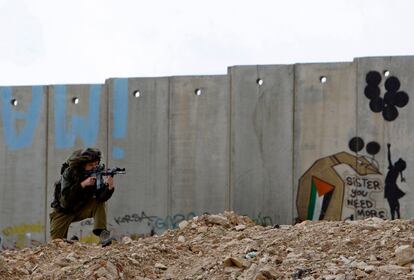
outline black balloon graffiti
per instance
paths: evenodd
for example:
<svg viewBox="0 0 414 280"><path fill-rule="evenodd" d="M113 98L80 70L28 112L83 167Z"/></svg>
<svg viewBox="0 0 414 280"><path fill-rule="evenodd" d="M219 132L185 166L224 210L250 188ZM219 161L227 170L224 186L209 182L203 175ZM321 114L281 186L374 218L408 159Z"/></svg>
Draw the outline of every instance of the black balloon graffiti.
<svg viewBox="0 0 414 280"><path fill-rule="evenodd" d="M379 86L381 82L382 78L380 73L376 71L369 71L366 76L366 82L367 84L364 90L365 96L370 100L369 105L372 112L378 113L382 112L383 118L387 121L393 121L399 116L399 112L397 108L402 108L406 106L409 102L409 98L408 94L404 91L399 91L401 84L398 78L394 76L390 77L385 80L384 86L387 91L385 92L384 97L381 97L381 90Z"/></svg>

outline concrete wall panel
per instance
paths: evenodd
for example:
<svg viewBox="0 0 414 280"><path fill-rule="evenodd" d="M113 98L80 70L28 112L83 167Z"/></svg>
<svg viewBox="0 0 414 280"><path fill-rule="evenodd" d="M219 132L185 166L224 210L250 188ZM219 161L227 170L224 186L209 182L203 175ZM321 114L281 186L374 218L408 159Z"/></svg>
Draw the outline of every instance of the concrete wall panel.
<svg viewBox="0 0 414 280"><path fill-rule="evenodd" d="M349 140L356 136L356 118L355 67L354 63L332 63L328 64L296 64L295 69L295 109L294 150L294 164L295 206L295 217L302 219L320 219L322 198L326 199L326 203L323 215L325 219L341 219L342 211L342 205L345 193L342 175L335 167L343 165L347 171L351 163L352 169L357 158L352 154L348 147ZM312 193L314 185L317 189L317 193ZM323 190L328 191L324 197Z"/></svg>
<svg viewBox="0 0 414 280"><path fill-rule="evenodd" d="M411 218L414 213L414 206L411 202L414 198L414 193L410 187L412 181L414 183L414 177L410 171L414 163L413 159L410 155L414 155L414 148L410 141L414 136L414 130L412 124L414 117L414 105L413 101L414 83L412 76L414 72L414 57L380 57L378 58L362 58L356 59L358 67L357 75L358 103L357 126L358 134L366 143L365 148L362 152L374 159L382 175L382 185L391 191L391 196L398 195L398 188L406 194L402 197L394 200L400 204L401 212L401 218ZM393 166L401 158L406 164L406 169L402 172L406 182L401 182L401 174L397 173L392 182L386 187L385 178L390 172L387 155L388 149L386 144L390 143L391 159ZM391 207L387 200L382 200L384 196L384 188L377 198L375 208L384 210L386 218L391 218ZM369 154L366 148L369 142L376 142L380 148L378 152ZM384 102L384 105L377 110L375 104ZM378 98L372 98L376 88ZM408 99L404 98L404 91Z"/></svg>
<svg viewBox="0 0 414 280"><path fill-rule="evenodd" d="M214 213L229 209L249 216L259 223L290 223L296 219L360 219L369 217L392 218L391 212L400 204L402 218L410 218L414 212L414 194L409 187L414 178L410 172L413 162L410 156L414 151L410 141L414 133L411 121L414 117L414 108L412 99L414 61L412 57L357 58L354 62L337 63L230 67L227 75L154 78L109 79L105 84L10 87L0 87L0 248L19 248L49 239L49 215L54 181L59 178L60 166L76 148L99 147L108 166L126 167L128 174L116 177L116 192L108 204L108 224L115 234L146 234L153 230L157 232L177 227L179 222L205 212ZM71 226L69 237L74 234L84 241L94 242L98 239L91 234L92 218ZM386 157L390 143L391 165ZM17 99L17 107L11 104L12 99Z"/></svg>
<svg viewBox="0 0 414 280"><path fill-rule="evenodd" d="M229 105L228 82L227 76L202 76L198 77L173 77L170 81L170 131L169 135L170 141L170 153L171 215L179 214L187 218L194 214L199 215L205 212L214 213L221 212L228 208L229 144ZM200 95L196 95L197 88L201 90Z"/></svg>
<svg viewBox="0 0 414 280"><path fill-rule="evenodd" d="M112 79L107 82L109 94L109 152L110 156L109 167L117 166L126 168L128 174L115 177L116 190L109 203L109 212L108 221L118 234L148 234L153 230L160 232L171 226L168 209L168 107L169 97L168 92L169 82L168 78L132 78L128 79Z"/></svg>
<svg viewBox="0 0 414 280"><path fill-rule="evenodd" d="M232 107L231 120L231 192L232 208L238 213L248 215L259 223L265 224L274 223L292 223L292 148L293 126L293 66L241 66L229 68Z"/></svg>
<svg viewBox="0 0 414 280"><path fill-rule="evenodd" d="M40 86L32 87L0 87L0 195L0 238L2 242L0 248L21 248L45 241L45 219L46 153L46 87ZM13 99L17 101L16 107L10 103Z"/></svg>
<svg viewBox="0 0 414 280"><path fill-rule="evenodd" d="M107 152L107 109L108 107L106 90L104 85L97 84L95 85L57 85L49 87L48 104L48 153L47 176L47 207L49 213L51 211L50 204L53 199L53 184L60 176L60 170L62 163L64 163L74 150L89 147L95 147L101 149L103 156L103 161L106 162L108 158ZM75 235L85 241L96 240L91 231L92 227L90 219L85 221L73 224L70 229L68 238ZM47 232L47 236L50 237L48 226ZM75 102L75 98L78 98L78 103Z"/></svg>

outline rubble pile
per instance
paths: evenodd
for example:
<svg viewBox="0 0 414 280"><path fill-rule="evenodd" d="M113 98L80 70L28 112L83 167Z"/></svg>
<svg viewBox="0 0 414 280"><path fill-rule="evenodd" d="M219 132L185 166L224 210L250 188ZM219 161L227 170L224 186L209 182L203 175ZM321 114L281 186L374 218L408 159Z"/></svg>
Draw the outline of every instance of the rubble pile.
<svg viewBox="0 0 414 280"><path fill-rule="evenodd" d="M178 229L165 231L162 235L142 238L136 240L126 237L105 248L95 245L76 242L71 243L61 240L55 240L41 246L14 251L0 251L0 279L100 279L258 279L414 279L414 220L401 220L387 221L377 218L356 221L334 222L321 221L317 222L306 221L295 225L280 225L264 227L255 224L247 217L239 216L232 212L226 212L218 215L204 215L180 223Z"/></svg>

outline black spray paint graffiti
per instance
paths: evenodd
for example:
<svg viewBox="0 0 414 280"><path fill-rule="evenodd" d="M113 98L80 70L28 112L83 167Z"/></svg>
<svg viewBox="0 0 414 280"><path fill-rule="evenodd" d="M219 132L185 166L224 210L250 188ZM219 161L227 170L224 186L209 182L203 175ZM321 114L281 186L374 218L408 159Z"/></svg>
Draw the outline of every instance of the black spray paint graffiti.
<svg viewBox="0 0 414 280"><path fill-rule="evenodd" d="M376 178L361 177L357 175L353 176L347 176L345 179L345 183L349 191L349 195L344 202L346 206L355 209L356 213L345 219L349 219L352 220L356 217L360 218L377 217L382 218L386 218L386 214L384 210L376 206L376 200L372 198L370 194L376 192L381 191L381 182Z"/></svg>
<svg viewBox="0 0 414 280"><path fill-rule="evenodd" d="M364 94L370 101L369 105L371 110L376 113L382 112L383 118L387 121L394 121L398 117L399 113L397 107L402 108L407 105L409 101L409 97L407 93L403 91L399 91L400 87L400 82L398 78L394 76L387 78L384 86L387 91L382 99L381 95L381 91L379 85L382 79L381 74L376 71L370 71L366 76L366 80L367 86L365 87Z"/></svg>
<svg viewBox="0 0 414 280"><path fill-rule="evenodd" d="M114 218L115 222L119 225L125 223L141 223L145 222L149 226L153 225L154 221L154 220L158 218L157 216L149 216L143 211L142 210L141 214L134 213L130 215L128 214L127 214L122 217L116 217Z"/></svg>
<svg viewBox="0 0 414 280"><path fill-rule="evenodd" d="M373 165L379 169L379 165L377 161L375 159L375 155L379 153L381 147L379 143L372 141L373 142L369 142L366 146L366 151L370 156L371 157L367 157L371 162ZM348 147L349 145L349 149L355 153L358 153L364 148L365 144L363 139L359 137L353 137L349 142Z"/></svg>
<svg viewBox="0 0 414 280"><path fill-rule="evenodd" d="M156 216L148 216L143 210L140 214L134 213L130 215L128 214L121 217L114 217L115 222L119 225L127 223L146 223L149 227L154 228L159 230L172 229L177 228L180 222L191 219L197 216L194 212L191 212L186 215L182 214L176 214L172 216L167 216L163 218ZM203 214L208 214L207 212Z"/></svg>
<svg viewBox="0 0 414 280"><path fill-rule="evenodd" d="M258 216L252 218L253 222L254 222L258 225L265 226L272 226L273 224L272 218L269 216L262 216L262 214L263 213L259 212ZM247 216L246 214L245 216Z"/></svg>
<svg viewBox="0 0 414 280"><path fill-rule="evenodd" d="M169 215L163 218L156 216L151 216L147 215L143 210L140 214L135 213L126 215L119 217L115 217L114 219L117 225L133 223L145 223L151 228L159 230L174 229L178 228L179 223L185 220L189 220L197 216L195 212L191 212L186 215L182 214L176 214L172 216ZM260 212L257 217L253 217L252 220L257 224L264 226L269 226L273 225L272 217L264 215ZM209 212L204 212L203 215L209 215Z"/></svg>
<svg viewBox="0 0 414 280"><path fill-rule="evenodd" d="M388 171L385 179L384 192L384 196L387 200L389 205L391 215L391 219L400 218L400 206L399 199L406 194L398 187L397 182L398 176L401 175L401 182L406 182L402 172L406 169L406 162L400 157L393 165L391 157L391 145L389 142L387 145ZM373 163L378 167L378 163L375 159L375 155L380 151L380 145L376 142L369 142L366 147L367 153L372 156L371 161ZM362 138L358 137L353 137L349 142L349 147L353 152L357 153L361 151L364 147L364 142ZM371 202L368 202L361 206L370 208ZM366 197L365 192L360 192L355 193ZM351 204L354 202L350 199L347 204ZM376 215L382 217L383 215Z"/></svg>
<svg viewBox="0 0 414 280"><path fill-rule="evenodd" d="M383 187L382 180L378 177L373 175L369 176L362 176L358 174L348 175L343 179L347 188L347 195L344 201L345 207L356 211L351 215L343 219L346 220L351 220L372 217L386 218L387 216L386 210L382 208L382 204L379 200L383 191ZM366 146L364 140L360 137L353 137L348 144L350 150L359 155L358 159L361 155L361 151L365 148L367 154L362 156L367 159L366 167L372 167L377 168L379 176L379 164L375 157L381 149L380 144L374 141L369 142ZM365 163L357 159L358 165L362 167Z"/></svg>
<svg viewBox="0 0 414 280"><path fill-rule="evenodd" d="M400 208L399 199L406 194L398 187L397 182L398 176L401 175L401 182L406 182L402 172L406 169L406 162L400 157L393 165L391 158L391 144L387 143L388 153L388 161L389 165L388 168L388 172L385 179L384 196L388 201L391 213L391 218L394 219L396 213L399 220L400 216Z"/></svg>

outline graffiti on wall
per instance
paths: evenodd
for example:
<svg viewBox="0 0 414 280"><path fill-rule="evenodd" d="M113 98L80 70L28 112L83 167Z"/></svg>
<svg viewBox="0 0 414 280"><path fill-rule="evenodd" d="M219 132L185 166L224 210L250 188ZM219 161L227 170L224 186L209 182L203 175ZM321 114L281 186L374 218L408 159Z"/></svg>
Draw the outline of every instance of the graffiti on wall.
<svg viewBox="0 0 414 280"><path fill-rule="evenodd" d="M0 240L1 240L0 244L2 249L20 249L25 247L29 247L33 245L38 245L42 243L41 239L43 236L44 230L44 225L40 223L31 224L27 224L23 223L23 224L16 225L3 228L1 232L3 236L0 236Z"/></svg>
<svg viewBox="0 0 414 280"><path fill-rule="evenodd" d="M383 194L383 183L381 174L376 165L369 161L366 157L353 155L347 152L339 152L339 153L319 159L303 174L299 181L296 205L297 205L298 217L301 220L343 220L348 218L355 219L375 216L380 217L386 217L386 211L381 203Z"/></svg>
<svg viewBox="0 0 414 280"><path fill-rule="evenodd" d="M53 132L55 141L54 145L56 149L65 149L74 147L78 139L85 146L96 146L99 135L101 118L100 113L102 104L103 92L103 86L98 84L89 85L89 93L87 101L88 105L86 115L80 115L75 112L68 114L68 107L71 101L68 95L67 85L57 85L53 86L53 94L54 127ZM0 103L4 142L9 150L17 150L31 147L37 130L41 120L41 115L44 109L46 99L45 94L46 87L40 86L35 86L31 87L31 92L26 93L32 97L24 107L20 106L14 107L11 103L14 91L13 87L0 87ZM123 149L119 145L119 140L125 138L127 134L128 92L128 78L114 79L112 110L113 125L112 137L116 143L113 148L112 155L115 159L120 159L124 157Z"/></svg>
<svg viewBox="0 0 414 280"><path fill-rule="evenodd" d="M39 125L41 112L43 108L44 98L43 91L44 93L44 88L40 86L33 86L31 92L31 103L27 106L26 111L15 110L11 104L13 99L12 88L10 87L0 87L0 92L1 112L4 140L7 148L11 150L17 150L31 146L38 123ZM22 122L25 124L18 129L17 123Z"/></svg>
<svg viewBox="0 0 414 280"><path fill-rule="evenodd" d="M55 146L57 149L61 149L74 147L77 138L81 139L85 146L92 146L96 145L98 137L100 118L99 114L100 110L102 87L101 85L92 85L89 87L88 110L87 116L82 116L74 114L68 119L67 110L67 105L68 101L67 92L67 87L64 85L54 86L54 118Z"/></svg>
<svg viewBox="0 0 414 280"><path fill-rule="evenodd" d="M388 162L388 171L385 179L384 196L388 201L391 214L391 219L394 219L396 214L398 219L401 217L400 212L400 206L399 199L406 194L401 190L397 184L399 174L401 182L405 182L405 178L403 176L403 172L406 168L406 162L400 157L396 162L392 163L391 150L391 144L388 143L387 146L388 150L387 154Z"/></svg>
<svg viewBox="0 0 414 280"><path fill-rule="evenodd" d="M140 231L142 235L148 234L152 234L156 232L161 232L170 229L177 229L180 223L185 220L190 220L199 215L194 212L190 212L186 214L179 213L162 217L155 215L148 215L145 211L141 211L141 213L132 213L114 217L112 223L108 223L108 228L118 231L122 231L122 227L129 225L136 227L136 231ZM80 241L88 243L97 243L98 238L91 233L93 223L93 219L89 218L80 222L80 228L77 230L76 235ZM255 223L264 226L272 226L273 222L271 217L260 212L257 216L251 218ZM142 226L147 229L139 229L136 226ZM208 215L208 212L202 213Z"/></svg>
<svg viewBox="0 0 414 280"><path fill-rule="evenodd" d="M381 74L377 71L371 71L366 74L366 86L364 92L365 96L370 100L369 105L372 112L378 113L382 113L384 120L389 121L393 121L399 116L399 112L397 108L402 108L406 106L409 102L409 98L408 94L404 91L400 90L401 85L399 79L394 76L388 77L385 81L384 86L386 91L383 97L381 93L380 85L382 78Z"/></svg>
<svg viewBox="0 0 414 280"><path fill-rule="evenodd" d="M140 214L136 213L128 214L114 218L115 223L119 226L123 224L128 224L133 223L140 224L144 224L152 229L159 230L174 229L178 228L179 223L185 220L189 220L197 216L194 212L190 212L185 214L178 213L174 215L167 215L166 217L162 217L151 215L147 215L143 210ZM207 212L203 214L208 214Z"/></svg>
<svg viewBox="0 0 414 280"><path fill-rule="evenodd" d="M299 181L297 200L297 207L299 219L321 220L326 219L336 220L359 219L370 217L391 218L401 218L399 199L405 195L397 183L399 177L401 182L406 182L402 172L407 168L406 161L400 158L393 163L391 155L391 144L387 143L387 153L388 165L385 177L380 171L380 166L375 157L379 152L381 148L380 144L374 141L370 142L366 145L363 139L359 137L354 137L348 143L349 148L355 155L346 152L342 152L319 159L303 174ZM382 76L378 71L370 71L365 75L366 85L364 91L365 97L369 99L369 107L373 113L382 113L382 118L388 122L395 121L399 115L398 109L404 108L409 102L409 95L402 90L400 81L397 77L384 74L386 78L381 86ZM360 154L365 146L367 156ZM381 89L383 85L386 92L382 96ZM384 205L388 202L388 208Z"/></svg>
<svg viewBox="0 0 414 280"><path fill-rule="evenodd" d="M393 219L401 217L399 199L406 194L397 185L398 177L402 182L406 182L402 172L406 169L406 163L401 157L393 163L391 155L391 144L387 144L388 170L385 177L380 172L375 156L380 150L380 145L376 142L371 142L366 145L366 152L371 156L359 155L365 145L363 139L359 137L354 137L349 142L349 148L355 155L344 152L318 159L304 175L300 178L297 199L297 207L300 220L322 220L327 219L332 220L363 219L369 217L389 218ZM389 203L387 210L385 199Z"/></svg>
<svg viewBox="0 0 414 280"><path fill-rule="evenodd" d="M125 138L127 134L127 126L128 104L128 79L124 78L114 79L113 98L113 127L112 136L116 144L112 148L112 157L115 159L122 159L124 156L124 150L120 147L118 145L119 140Z"/></svg>

